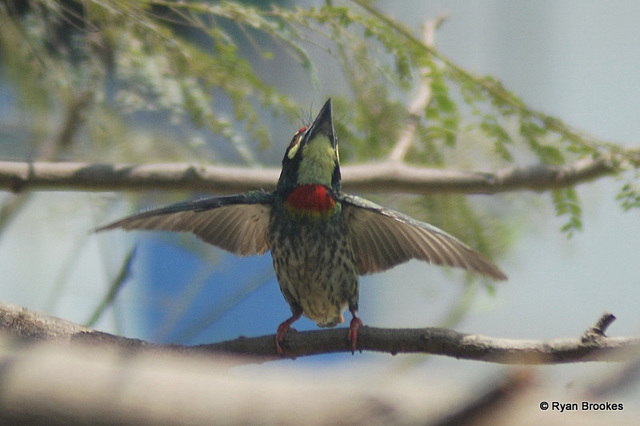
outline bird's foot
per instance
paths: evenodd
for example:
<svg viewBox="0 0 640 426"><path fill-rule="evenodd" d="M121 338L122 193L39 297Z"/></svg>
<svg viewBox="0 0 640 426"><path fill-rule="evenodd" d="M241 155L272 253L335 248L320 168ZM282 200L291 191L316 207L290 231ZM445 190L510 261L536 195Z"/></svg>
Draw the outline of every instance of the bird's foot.
<svg viewBox="0 0 640 426"><path fill-rule="evenodd" d="M284 341L285 334L289 331L297 332L297 330L291 327L291 324L296 321L300 318L302 314L300 312L299 314L295 314L291 317L280 324L277 329L275 342L276 344L276 350L277 354L283 356L284 352L282 346L282 344Z"/></svg>
<svg viewBox="0 0 640 426"><path fill-rule="evenodd" d="M348 335L348 339L351 345L351 351L354 355L356 348L357 340L358 328L363 325L362 321L358 317L354 315L350 323Z"/></svg>

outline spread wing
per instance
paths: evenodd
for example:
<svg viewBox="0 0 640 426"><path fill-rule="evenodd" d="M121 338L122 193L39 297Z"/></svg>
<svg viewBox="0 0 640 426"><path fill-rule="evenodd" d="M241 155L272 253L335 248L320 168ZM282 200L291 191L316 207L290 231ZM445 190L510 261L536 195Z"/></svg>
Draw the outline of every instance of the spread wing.
<svg viewBox="0 0 640 426"><path fill-rule="evenodd" d="M347 223L356 261L360 274L367 274L382 271L412 259L423 260L433 264L459 267L486 275L499 280L507 279L506 275L495 265L479 253L449 234L431 225L416 220L396 211L387 209L359 197L342 194L338 196L343 205L343 213Z"/></svg>
<svg viewBox="0 0 640 426"><path fill-rule="evenodd" d="M155 230L191 232L202 240L238 255L245 255L262 254L269 249L267 236L273 193L267 193L259 191L224 197L202 199L194 201L179 203L159 209L151 210L127 217L107 225L97 228L96 231L101 231L118 228L126 230Z"/></svg>

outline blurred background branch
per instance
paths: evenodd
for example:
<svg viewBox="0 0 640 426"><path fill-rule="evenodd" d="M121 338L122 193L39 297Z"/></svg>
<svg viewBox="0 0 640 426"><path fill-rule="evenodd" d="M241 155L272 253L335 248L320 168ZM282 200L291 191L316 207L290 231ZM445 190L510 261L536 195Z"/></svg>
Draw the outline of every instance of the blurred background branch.
<svg viewBox="0 0 640 426"><path fill-rule="evenodd" d="M181 190L204 191L215 194L222 194L249 191L258 188L273 190L280 170L275 168L248 169L240 167L174 163L168 164L113 164L58 162L15 162L0 161L0 187L13 192L53 190L106 191L172 191ZM573 186L618 173L614 160L599 159L578 159L574 163L557 166L544 164L514 168L510 167L493 171L482 171L426 168L407 165L395 161L342 167L344 190L377 193L393 192L398 193L430 194L434 193L487 194L524 190L544 191Z"/></svg>

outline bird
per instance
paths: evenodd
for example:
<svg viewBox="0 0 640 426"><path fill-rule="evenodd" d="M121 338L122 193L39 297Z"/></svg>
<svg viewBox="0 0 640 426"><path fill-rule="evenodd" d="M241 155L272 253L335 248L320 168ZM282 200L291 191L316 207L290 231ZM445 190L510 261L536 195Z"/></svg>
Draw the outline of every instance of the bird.
<svg viewBox="0 0 640 426"><path fill-rule="evenodd" d="M279 325L276 332L275 349L277 354L284 355L285 338L293 323L304 315L321 327L333 327L344 322L344 312L348 309L351 314L347 337L352 353L356 351L358 330L363 323L358 316L359 276L381 272L414 258L433 264L461 268L499 280L508 278L499 268L481 254L450 234L434 226L360 197L342 192L338 145L332 114L332 103L330 97L311 124L300 128L291 139L283 157L281 173L274 191L255 190L240 194L187 201L139 213L100 227L96 231L120 228L126 230L153 230L190 232L203 241L240 256L260 255L270 251L279 288L291 310L291 316Z"/></svg>

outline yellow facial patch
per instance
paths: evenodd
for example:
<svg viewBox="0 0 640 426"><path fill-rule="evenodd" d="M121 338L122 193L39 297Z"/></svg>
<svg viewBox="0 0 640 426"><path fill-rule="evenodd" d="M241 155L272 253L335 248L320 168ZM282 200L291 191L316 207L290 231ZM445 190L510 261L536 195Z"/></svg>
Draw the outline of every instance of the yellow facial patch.
<svg viewBox="0 0 640 426"><path fill-rule="evenodd" d="M300 142L304 134L304 131L299 131L294 137L290 145L287 155L289 159L293 159L299 149L300 145Z"/></svg>
<svg viewBox="0 0 640 426"><path fill-rule="evenodd" d="M333 173L335 167L336 155L332 147L331 139L319 133L314 139L306 143L303 148L301 161L298 174L298 184L318 184L330 186Z"/></svg>

